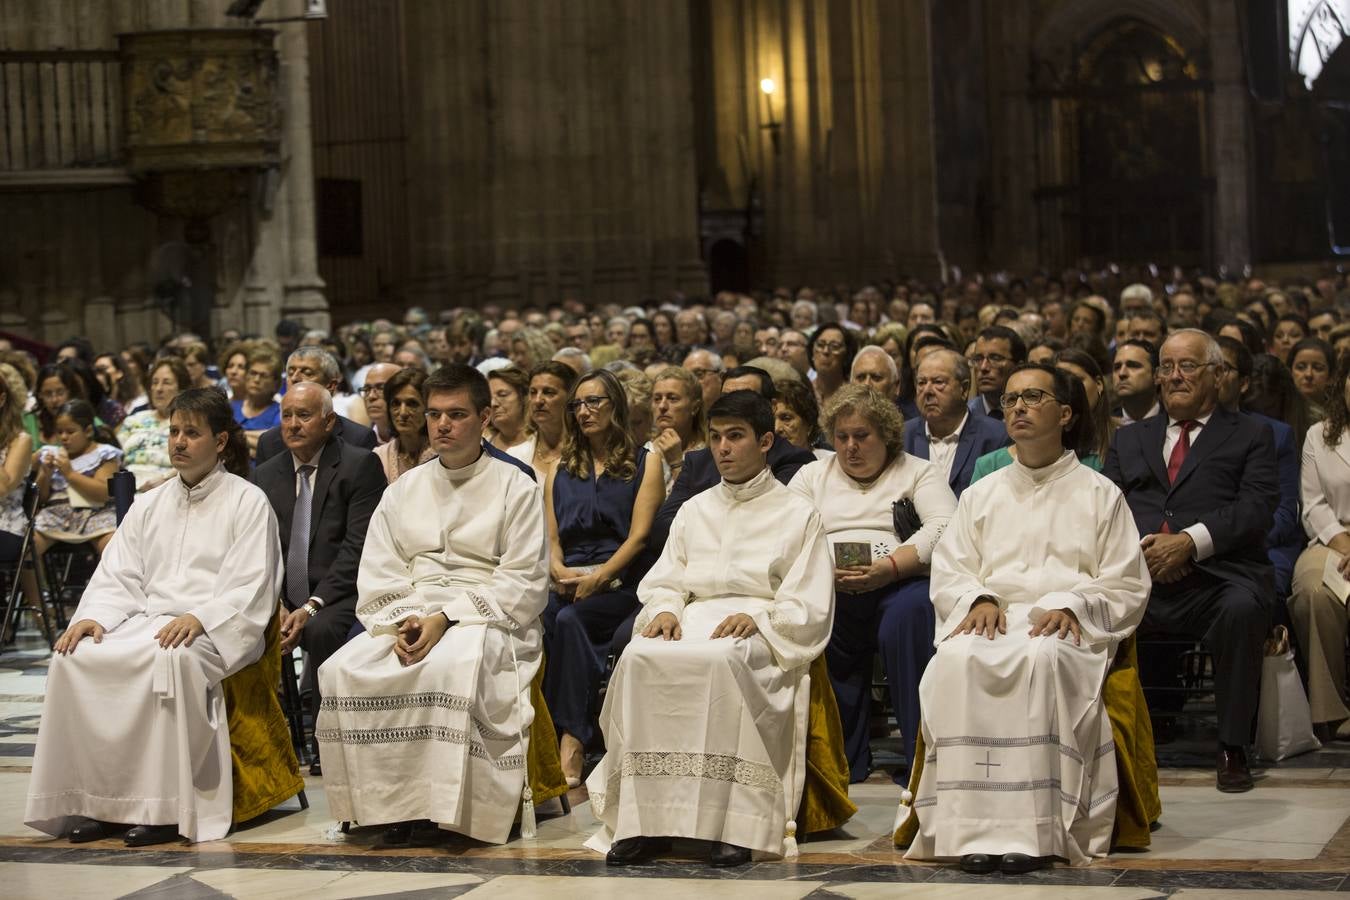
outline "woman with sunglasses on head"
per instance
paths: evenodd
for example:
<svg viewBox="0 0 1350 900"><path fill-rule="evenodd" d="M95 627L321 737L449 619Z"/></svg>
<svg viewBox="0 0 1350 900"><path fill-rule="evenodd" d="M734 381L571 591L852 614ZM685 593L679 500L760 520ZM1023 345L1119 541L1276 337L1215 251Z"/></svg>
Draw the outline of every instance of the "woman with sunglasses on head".
<svg viewBox="0 0 1350 900"><path fill-rule="evenodd" d="M596 647L607 647L616 629L637 608L636 583L626 570L644 546L656 512L665 496L660 465L648 465L650 454L633 443L624 388L611 371L600 370L579 378L569 395L560 460L545 482L552 590L543 618L548 658L543 691L560 738L562 766L570 787L578 785L583 774L585 750L596 740L596 700L605 660Z"/></svg>

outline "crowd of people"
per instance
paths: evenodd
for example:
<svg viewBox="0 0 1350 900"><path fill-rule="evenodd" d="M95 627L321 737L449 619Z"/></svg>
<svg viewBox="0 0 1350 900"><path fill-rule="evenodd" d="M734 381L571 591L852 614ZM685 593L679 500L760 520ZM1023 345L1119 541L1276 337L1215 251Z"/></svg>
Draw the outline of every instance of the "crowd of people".
<svg viewBox="0 0 1350 900"><path fill-rule="evenodd" d="M1212 655L1217 709L1216 788L1247 791L1264 643L1274 625L1289 621L1302 655L1312 718L1324 740L1350 739L1345 663L1348 614L1341 579L1350 574L1350 286L1341 274L1280 285L1146 272L1137 280L1108 272L968 279L935 290L918 283L736 293L596 310L570 298L543 309L456 308L313 331L283 320L269 336L222 333L213 352L194 334L106 353L72 338L40 366L25 352L0 346L0 557L18 554L25 475L38 472L37 550L84 541L105 558L57 648L27 817L37 828L87 841L129 822L128 842L219 837L218 768L183 779L174 732L143 710L127 718L159 747L127 772L71 764L81 717L112 701L88 686L119 667L145 673L145 696L164 696L155 649L174 651L176 678L210 686L260 653L262 588L282 617L282 651L306 650L304 683L330 806L340 818L384 826L397 844L425 821L487 841L506 841L519 807L531 718L529 686L540 672L568 786L586 783L601 829L590 844L619 866L660 854L671 836L708 839L714 866L789 851L798 829L810 664L823 654L851 783L869 777L873 669L879 656L904 753L890 775L918 820L909 856L957 860L970 872L1027 871L1055 858L1077 864L1110 851L1118 784L1112 730L1098 686L1138 653L1137 704L1166 733L1180 709L1178 641L1200 641ZM197 530L200 560L168 559L176 536L147 517L184 515L199 494L227 494L244 505ZM141 497L118 528L106 480L120 466L134 474ZM209 583L238 547L250 543L257 585ZM158 565L205 582L176 599L146 585ZM218 751L220 724L200 709L189 717ZM136 807L99 801L109 796L154 797ZM86 635L110 647L74 654Z"/></svg>

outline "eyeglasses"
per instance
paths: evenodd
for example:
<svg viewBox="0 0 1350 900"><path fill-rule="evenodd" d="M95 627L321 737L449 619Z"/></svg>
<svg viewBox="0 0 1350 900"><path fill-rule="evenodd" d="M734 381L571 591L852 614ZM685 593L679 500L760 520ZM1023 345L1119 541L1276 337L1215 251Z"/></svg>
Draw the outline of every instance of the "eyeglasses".
<svg viewBox="0 0 1350 900"><path fill-rule="evenodd" d="M385 383L375 384L370 384L368 383L363 386L361 394L369 396L372 395L378 395L384 393Z"/></svg>
<svg viewBox="0 0 1350 900"><path fill-rule="evenodd" d="M968 358L968 363L972 366L977 368L982 366L986 362L993 366L1000 366L1010 361L1010 357L999 354L977 354Z"/></svg>
<svg viewBox="0 0 1350 900"><path fill-rule="evenodd" d="M588 411L595 412L599 410L605 403L609 401L609 398L601 396L590 396L592 397L579 398L568 402L567 407L568 412L575 415L583 405Z"/></svg>
<svg viewBox="0 0 1350 900"><path fill-rule="evenodd" d="M831 353L840 353L847 347L844 343L835 341L820 341L815 344L816 349Z"/></svg>
<svg viewBox="0 0 1350 900"><path fill-rule="evenodd" d="M1218 366L1219 364L1211 362L1200 363L1189 360L1184 360L1177 363L1165 362L1158 366L1157 372L1164 376L1170 376L1176 371L1180 371L1183 376L1189 378L1195 376L1200 370L1212 366Z"/></svg>
<svg viewBox="0 0 1350 900"><path fill-rule="evenodd" d="M1006 393L1000 396L999 404L1002 409L1009 410L1015 407L1020 399L1028 409L1038 408L1048 401L1059 402L1052 392L1032 388L1016 393Z"/></svg>
<svg viewBox="0 0 1350 900"><path fill-rule="evenodd" d="M697 380L701 380L711 374L716 375L720 374L716 370L704 368L696 368L688 370Z"/></svg>

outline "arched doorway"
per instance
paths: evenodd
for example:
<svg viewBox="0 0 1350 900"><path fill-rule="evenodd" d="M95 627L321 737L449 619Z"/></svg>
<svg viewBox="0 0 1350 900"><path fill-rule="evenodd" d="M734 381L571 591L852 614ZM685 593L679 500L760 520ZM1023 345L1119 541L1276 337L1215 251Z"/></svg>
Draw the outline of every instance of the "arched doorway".
<svg viewBox="0 0 1350 900"><path fill-rule="evenodd" d="M1214 181L1210 174L1206 120L1210 85L1199 52L1140 19L1123 18L1106 25L1072 52L1068 67L1038 66L1035 96L1039 128L1037 203L1041 257L1064 264L1153 261L1207 266L1212 258L1211 227Z"/></svg>

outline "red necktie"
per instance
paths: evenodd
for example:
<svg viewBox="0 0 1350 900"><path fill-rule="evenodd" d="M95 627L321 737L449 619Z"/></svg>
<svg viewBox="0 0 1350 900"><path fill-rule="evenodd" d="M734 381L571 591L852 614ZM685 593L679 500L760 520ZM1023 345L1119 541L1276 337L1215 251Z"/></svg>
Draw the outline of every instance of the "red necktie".
<svg viewBox="0 0 1350 900"><path fill-rule="evenodd" d="M1179 439L1173 448L1169 457L1167 469L1169 484L1174 484L1190 447L1189 433L1198 423L1194 420L1181 420L1177 423L1181 430ZM1161 529L1161 533L1171 533L1170 525L1165 519Z"/></svg>

